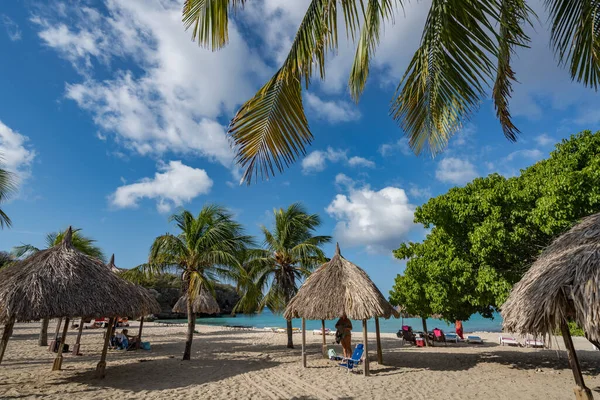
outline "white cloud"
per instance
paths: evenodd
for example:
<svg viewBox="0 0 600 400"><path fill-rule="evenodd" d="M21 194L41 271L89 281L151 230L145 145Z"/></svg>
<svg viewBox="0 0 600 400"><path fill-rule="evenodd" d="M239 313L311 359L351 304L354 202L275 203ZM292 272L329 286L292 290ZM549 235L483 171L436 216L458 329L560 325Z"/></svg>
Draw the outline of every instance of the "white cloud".
<svg viewBox="0 0 600 400"><path fill-rule="evenodd" d="M86 77L82 82L67 84L66 97L73 100L83 109L89 111L102 132L100 137L108 136L133 151L143 155L162 155L168 152L203 156L229 168L232 164L233 154L225 134L225 128L218 122L218 118L231 115L240 103L252 96L257 88L254 82L267 78L267 69L257 53L251 52L234 22L230 23L230 42L226 48L218 52L211 52L190 41L190 34L184 30L181 21L181 3L172 1L156 1L132 0L126 1L105 0L106 15L85 7L66 16L56 15L39 15L33 18L40 30L39 35L45 44L53 48ZM136 69L115 71L108 77L95 78L95 63L110 66L114 58L132 62Z"/></svg>
<svg viewBox="0 0 600 400"><path fill-rule="evenodd" d="M351 178L346 175L342 173L340 173L336 175L335 179L335 183L346 189L351 188L354 186L354 182Z"/></svg>
<svg viewBox="0 0 600 400"><path fill-rule="evenodd" d="M36 155L35 151L27 144L29 138L15 131L0 121L0 157L2 163L7 170L15 173L19 179L19 183L30 176L31 172L31 166Z"/></svg>
<svg viewBox="0 0 600 400"><path fill-rule="evenodd" d="M169 212L173 206L180 206L200 195L209 193L213 184L205 170L190 167L185 165L180 161L171 161L167 164L159 165L158 171L153 178L145 178L136 183L120 186L109 198L111 205L117 208L130 208L137 207L139 200L144 198L157 199L157 208L159 212L164 213Z"/></svg>
<svg viewBox="0 0 600 400"><path fill-rule="evenodd" d="M468 144L473 140L473 137L477 131L476 125L469 123L463 127L451 140L450 144L453 146L459 146L463 147Z"/></svg>
<svg viewBox="0 0 600 400"><path fill-rule="evenodd" d="M333 162L337 162L347 158L346 152L341 150L336 150L330 147L325 151L321 151L317 150L310 153L302 160L302 169L303 173L308 173L319 172L325 169L327 161Z"/></svg>
<svg viewBox="0 0 600 400"><path fill-rule="evenodd" d="M443 182L461 185L470 181L479 176L474 165L467 160L452 157L448 157L443 159L439 162L435 173L437 179Z"/></svg>
<svg viewBox="0 0 600 400"><path fill-rule="evenodd" d="M335 237L346 246L365 246L369 252L388 251L398 246L416 226L413 222L413 217L415 206L411 204L404 190L400 188L389 186L377 191L372 190L367 186L356 188L353 182L343 174L336 176L336 182L345 184L348 194L337 194L333 200L326 209L327 213L338 221L335 228Z"/></svg>
<svg viewBox="0 0 600 400"><path fill-rule="evenodd" d="M317 150L310 153L302 160L302 173L307 174L323 171L326 167L328 162L335 163L340 162L344 162L351 167L357 167L374 168L376 163L362 157L355 156L348 158L347 154L347 150L334 149L330 147L325 151Z"/></svg>
<svg viewBox="0 0 600 400"><path fill-rule="evenodd" d="M18 24L6 15L2 14L0 16L0 24L4 25L6 32L8 36L11 41L16 41L20 40L22 36L21 31Z"/></svg>
<svg viewBox="0 0 600 400"><path fill-rule="evenodd" d="M417 198L428 199L432 197L431 189L428 187L420 187L412 184L409 190L409 194L413 197Z"/></svg>
<svg viewBox="0 0 600 400"><path fill-rule="evenodd" d="M391 155L396 152L399 152L405 156L410 156L415 154L411 149L406 138L404 137L393 143L382 144L379 149L380 154L385 157Z"/></svg>
<svg viewBox="0 0 600 400"><path fill-rule="evenodd" d="M346 101L324 101L317 96L311 93L306 93L305 97L307 108L315 114L320 119L326 120L330 123L347 122L358 120L361 115L356 105L354 105Z"/></svg>
<svg viewBox="0 0 600 400"><path fill-rule="evenodd" d="M533 160L537 161L543 157L543 153L540 150L536 149L527 149L523 150L520 150L512 152L504 159L507 161L512 161L519 158L524 158Z"/></svg>
<svg viewBox="0 0 600 400"><path fill-rule="evenodd" d="M544 133L545 134L538 135L535 139L539 146L547 146L555 143L557 140Z"/></svg>
<svg viewBox="0 0 600 400"><path fill-rule="evenodd" d="M375 163L373 161L366 159L362 157L355 156L348 159L348 164L353 167L360 167L373 168L375 167Z"/></svg>

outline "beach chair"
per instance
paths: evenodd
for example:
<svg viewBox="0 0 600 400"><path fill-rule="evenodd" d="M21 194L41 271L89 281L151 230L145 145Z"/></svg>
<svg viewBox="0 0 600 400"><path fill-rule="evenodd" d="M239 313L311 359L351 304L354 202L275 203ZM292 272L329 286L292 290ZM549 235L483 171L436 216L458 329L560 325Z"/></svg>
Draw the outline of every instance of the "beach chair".
<svg viewBox="0 0 600 400"><path fill-rule="evenodd" d="M416 337L412 330L413 329L409 326L404 325L400 331L398 331L397 336L403 340L416 345Z"/></svg>
<svg viewBox="0 0 600 400"><path fill-rule="evenodd" d="M529 348L529 347L536 348L544 348L545 346L545 344L543 340L533 339L526 338L524 342L524 347Z"/></svg>
<svg viewBox="0 0 600 400"><path fill-rule="evenodd" d="M481 337L474 335L468 335L466 341L468 342L466 343L475 344L483 344L483 341Z"/></svg>
<svg viewBox="0 0 600 400"><path fill-rule="evenodd" d="M450 332L444 334L446 343L447 342L451 342L458 343L459 339L458 335L454 333L450 333Z"/></svg>
<svg viewBox="0 0 600 400"><path fill-rule="evenodd" d="M499 337L499 344L503 346L506 345L510 345L519 346L519 343L514 337L501 335Z"/></svg>
<svg viewBox="0 0 600 400"><path fill-rule="evenodd" d="M313 335L321 335L323 334L322 329L317 329L313 330ZM324 333L327 335L330 333L330 329L328 328L326 328Z"/></svg>
<svg viewBox="0 0 600 400"><path fill-rule="evenodd" d="M444 333L441 329L437 328L433 329L433 340L437 342L443 342L446 346L446 338Z"/></svg>
<svg viewBox="0 0 600 400"><path fill-rule="evenodd" d="M350 358L343 358L343 362L338 365L341 367L346 368L347 372L349 372L360 363L364 352L364 345L361 343L357 344L353 353Z"/></svg>

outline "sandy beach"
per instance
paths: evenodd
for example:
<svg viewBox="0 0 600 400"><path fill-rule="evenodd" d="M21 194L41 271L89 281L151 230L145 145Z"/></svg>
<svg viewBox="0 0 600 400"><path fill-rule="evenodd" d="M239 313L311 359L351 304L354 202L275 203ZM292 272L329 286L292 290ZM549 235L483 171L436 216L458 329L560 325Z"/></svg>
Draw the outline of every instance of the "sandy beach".
<svg viewBox="0 0 600 400"><path fill-rule="evenodd" d="M374 334L370 336L370 355L372 376L366 378L359 374L348 374L333 362L321 357L321 336L307 332L308 368L301 367L301 334L294 334L296 350L285 349L286 334L197 325L191 361L181 362L186 326L161 326L152 322L144 324L144 340L151 342L152 351L108 351L107 377L103 380L94 379L94 369L99 359L102 342L102 330L85 330L82 339L82 356L65 355L62 372L50 372L54 354L37 345L39 323L16 325L3 362L0 366L0 398L93 399L117 398L122 399L231 399L389 399L393 398L412 399L531 399L560 400L573 398L573 379L562 343L553 341L553 349L545 350L499 346L497 333L480 333L485 345L452 344L426 348L404 347L394 334L382 334L384 365L377 365ZM592 345L583 338L574 338L587 384L597 398L600 385L600 351L592 351ZM75 342L76 330L70 330L67 344ZM137 333L137 322L132 322L130 330ZM356 331L352 337L355 344L361 336ZM333 343L333 336L327 336L328 343ZM340 353L339 345L330 345Z"/></svg>

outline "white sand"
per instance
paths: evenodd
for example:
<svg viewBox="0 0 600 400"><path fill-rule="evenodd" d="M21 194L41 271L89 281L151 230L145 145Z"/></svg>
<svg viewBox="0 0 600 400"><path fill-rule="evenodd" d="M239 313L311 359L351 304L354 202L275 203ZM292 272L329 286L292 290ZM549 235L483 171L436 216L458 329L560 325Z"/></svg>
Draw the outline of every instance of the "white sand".
<svg viewBox="0 0 600 400"><path fill-rule="evenodd" d="M294 334L296 350L285 349L286 335L282 334L203 326L196 326L200 333L195 335L191 362L181 362L186 327L162 327L149 322L144 325L144 340L152 342L152 351L109 351L106 379L94 379L94 369L100 357L103 330L84 330L82 345L83 356L66 355L60 372L51 372L53 354L37 345L38 323L16 325L3 362L0 366L0 398L93 399L117 398L122 399L339 399L529 399L560 400L573 398L574 380L561 342L558 359L556 350L540 350L497 346L498 334L482 333L486 345L457 344L424 349L405 346L392 334L382 334L385 365L377 365L374 335L369 338L372 377L346 373L333 362L321 358L321 337L308 332L308 368L302 369L300 353L301 334ZM600 390L600 354L584 338L574 338L588 387ZM71 330L67 343L74 343L77 330ZM352 342L357 343L361 335L355 331ZM133 321L130 332L137 332L137 323ZM327 340L330 344L334 337L328 336ZM332 346L340 353L339 346Z"/></svg>

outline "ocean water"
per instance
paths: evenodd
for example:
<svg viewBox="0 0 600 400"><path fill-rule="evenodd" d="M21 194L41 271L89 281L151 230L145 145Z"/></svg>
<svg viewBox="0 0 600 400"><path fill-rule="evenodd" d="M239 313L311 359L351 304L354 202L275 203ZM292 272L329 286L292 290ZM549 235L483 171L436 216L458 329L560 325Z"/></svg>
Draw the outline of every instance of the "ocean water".
<svg viewBox="0 0 600 400"><path fill-rule="evenodd" d="M198 324L217 326L239 326L259 328L270 327L286 328L286 320L280 315L273 314L270 310L266 309L262 313L249 315L238 314L234 317L230 316L224 316L208 318L200 318L196 320ZM487 319L478 314L474 314L468 321L463 321L463 328L464 332L486 331L491 332L501 332L502 320L500 314L495 314L493 319ZM397 319L393 317L387 320L380 318L380 330L384 333L395 333L401 328L402 324L412 326L413 330L422 330L422 323L420 318L411 318ZM444 330L454 331L454 324L450 325L443 321L438 319L429 318L427 321L427 327L430 331L437 327ZM321 329L321 321L306 320L306 330ZM353 330L358 331L362 328L362 321L352 321L353 325ZM326 328L335 329L336 320L325 321ZM368 320L368 331L375 331L374 319ZM292 321L293 327L301 328L301 319L295 319ZM164 322L186 323L187 319L181 320L169 320Z"/></svg>

